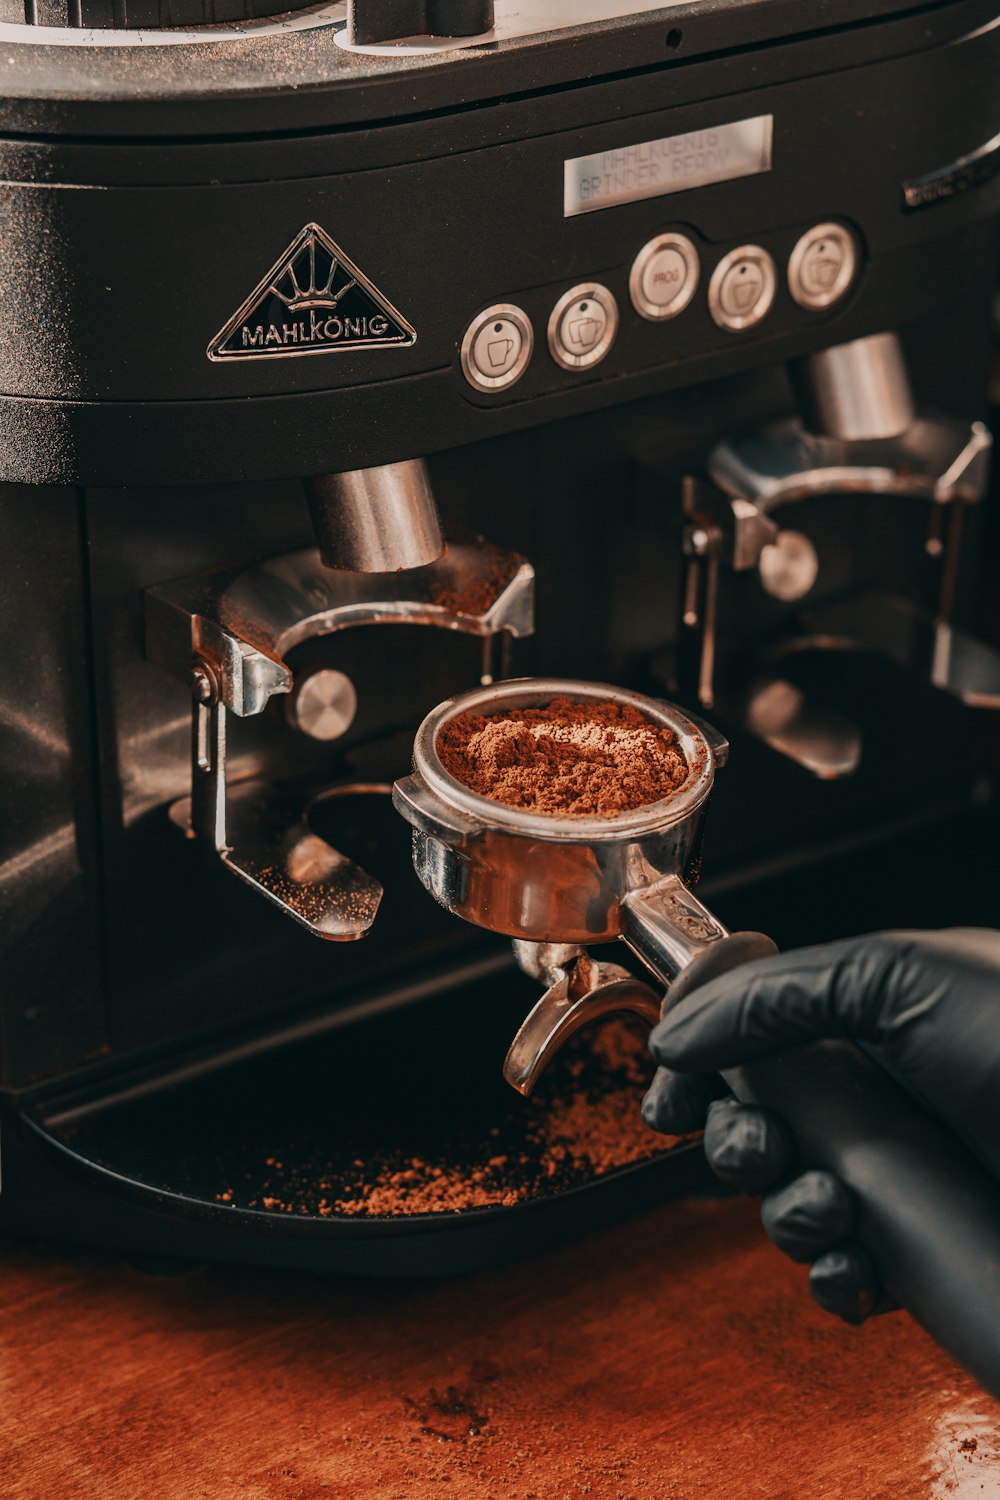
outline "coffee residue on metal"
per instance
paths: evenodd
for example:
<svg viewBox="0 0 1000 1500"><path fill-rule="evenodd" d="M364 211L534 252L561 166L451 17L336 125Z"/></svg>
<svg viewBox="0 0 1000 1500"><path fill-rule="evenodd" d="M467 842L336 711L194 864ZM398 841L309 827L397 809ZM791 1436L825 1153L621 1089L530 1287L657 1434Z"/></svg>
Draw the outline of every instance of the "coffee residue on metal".
<svg viewBox="0 0 1000 1500"><path fill-rule="evenodd" d="M509 709L486 715L464 713L446 723L437 736L437 752L446 771L472 790L495 801L530 812L563 817L613 817L672 796L686 781L690 769L671 729L653 721L634 706L610 701L583 704L561 695L544 706Z"/></svg>
<svg viewBox="0 0 1000 1500"><path fill-rule="evenodd" d="M480 543L475 550L465 549L456 563L455 555L447 549L437 565L437 573L430 590L431 601L450 614L480 616L488 612L515 575L522 559L492 544Z"/></svg>

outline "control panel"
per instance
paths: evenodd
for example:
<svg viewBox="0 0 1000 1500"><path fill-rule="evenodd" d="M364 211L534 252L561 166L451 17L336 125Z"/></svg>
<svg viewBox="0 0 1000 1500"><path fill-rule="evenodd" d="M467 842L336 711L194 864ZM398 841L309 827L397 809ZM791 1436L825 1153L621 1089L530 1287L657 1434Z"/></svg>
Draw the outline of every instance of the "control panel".
<svg viewBox="0 0 1000 1500"><path fill-rule="evenodd" d="M862 259L859 237L848 224L832 221L817 223L798 233L790 250L751 241L728 249L707 246L690 227L659 233L640 247L627 271L627 315L638 330L648 324L638 367L676 357L681 352L676 334L684 315L708 314L708 329L742 337L765 325L787 324L837 308L857 285ZM547 377L584 375L602 365L614 349L622 321L618 297L606 272L560 291L545 315L545 340L535 334L540 293L533 288L532 308L505 300L478 312L468 325L461 342L461 368L468 385L479 394L492 395L510 391L538 360L548 360ZM545 388L556 382L543 376Z"/></svg>

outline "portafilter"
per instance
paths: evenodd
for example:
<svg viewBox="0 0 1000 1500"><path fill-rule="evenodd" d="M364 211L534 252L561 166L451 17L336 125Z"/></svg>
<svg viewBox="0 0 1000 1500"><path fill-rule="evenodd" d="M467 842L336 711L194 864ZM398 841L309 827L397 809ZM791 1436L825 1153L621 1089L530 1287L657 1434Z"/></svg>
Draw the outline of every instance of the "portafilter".
<svg viewBox="0 0 1000 1500"><path fill-rule="evenodd" d="M686 881L717 765L725 759L726 743L675 707L612 686L556 679L525 679L482 688L447 701L427 715L415 738L412 774L395 783L394 805L413 827L413 864L424 886L446 909L479 926L513 937L520 965L550 985L518 1033L504 1066L507 1078L526 1094L546 1061L575 1029L612 1009L636 1010L651 1023L658 1017L655 992L615 965L593 964L581 946L620 937L669 990L666 1003L674 1004L726 970L777 951L772 941L758 932L730 934L693 893ZM844 1240L870 1254L880 1284L989 1389L1000 1397L1000 1339L996 1334L1000 1291L1000 1209L994 1184L975 1158L856 1045L833 1037L726 1071L723 1076L739 1099L776 1108L791 1124L803 1164L828 1170L850 1187L856 1212ZM687 762L688 776L669 798L613 817L551 817L508 806L474 792L449 774L438 755L437 740L444 726L459 716L547 705L560 696L581 703L633 705L654 723L670 727Z"/></svg>
<svg viewBox="0 0 1000 1500"><path fill-rule="evenodd" d="M513 938L520 966L549 986L517 1035L506 1060L504 1076L523 1093L529 1092L546 1062L573 1031L611 1010L634 1010L652 1024L659 1016L659 994L617 965L592 962L582 947L622 938L659 980L669 982L707 950L722 944L733 963L775 951L772 941L758 933L731 934L692 892L688 880L717 765L724 763L728 742L672 705L607 684L538 677L511 681L467 692L438 706L424 719L415 738L412 774L394 785L394 805L413 827L413 864L422 883L444 908L469 922ZM438 739L447 724L460 717L545 706L560 697L581 704L613 703L634 708L654 724L670 730L687 766L686 780L665 799L613 816L550 816L503 804L472 790L449 773L438 754Z"/></svg>

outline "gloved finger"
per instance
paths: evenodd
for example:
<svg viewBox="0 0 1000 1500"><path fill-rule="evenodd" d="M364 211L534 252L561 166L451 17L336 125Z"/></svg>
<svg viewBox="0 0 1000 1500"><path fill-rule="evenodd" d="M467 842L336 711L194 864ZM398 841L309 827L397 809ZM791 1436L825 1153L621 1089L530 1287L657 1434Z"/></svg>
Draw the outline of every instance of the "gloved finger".
<svg viewBox="0 0 1000 1500"><path fill-rule="evenodd" d="M703 1129L710 1103L729 1092L718 1075L681 1074L660 1067L655 1075L641 1105L642 1118L649 1127L662 1133L680 1135Z"/></svg>
<svg viewBox="0 0 1000 1500"><path fill-rule="evenodd" d="M856 1202L850 1190L832 1173L811 1169L762 1199L761 1216L764 1229L774 1244L792 1259L801 1263L809 1262L850 1238L856 1222Z"/></svg>
<svg viewBox="0 0 1000 1500"><path fill-rule="evenodd" d="M896 1306L881 1287L873 1262L867 1252L859 1245L847 1243L827 1251L814 1262L809 1273L809 1284L814 1300L826 1311L855 1326L876 1314L890 1310Z"/></svg>
<svg viewBox="0 0 1000 1500"><path fill-rule="evenodd" d="M671 1009L669 1005L650 1037L650 1050L658 1063L677 1069L708 1074L820 1038L848 1036L864 1040L878 1040L878 1019L889 987L888 978L909 949L899 935L878 935L783 953L747 963L702 986Z"/></svg>
<svg viewBox="0 0 1000 1500"><path fill-rule="evenodd" d="M788 1129L780 1118L757 1106L741 1104L732 1097L711 1103L705 1127L704 1149L712 1170L721 1180L748 1193L760 1193L787 1174L794 1160L794 1148Z"/></svg>

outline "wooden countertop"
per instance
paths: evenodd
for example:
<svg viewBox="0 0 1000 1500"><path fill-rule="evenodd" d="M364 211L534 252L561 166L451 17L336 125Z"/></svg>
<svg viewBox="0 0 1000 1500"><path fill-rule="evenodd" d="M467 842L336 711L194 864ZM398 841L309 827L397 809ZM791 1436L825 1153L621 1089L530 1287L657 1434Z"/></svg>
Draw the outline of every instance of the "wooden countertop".
<svg viewBox="0 0 1000 1500"><path fill-rule="evenodd" d="M103 1254L5 1244L0 1250L0 1492L5 1500L416 1500L430 1494L449 1500L752 1500L969 1500L1000 1496L1000 1410L902 1314L853 1331L821 1315L808 1300L803 1275L765 1242L751 1202L678 1203L541 1259L451 1283L387 1284L213 1267L170 1278L148 1277Z"/></svg>

